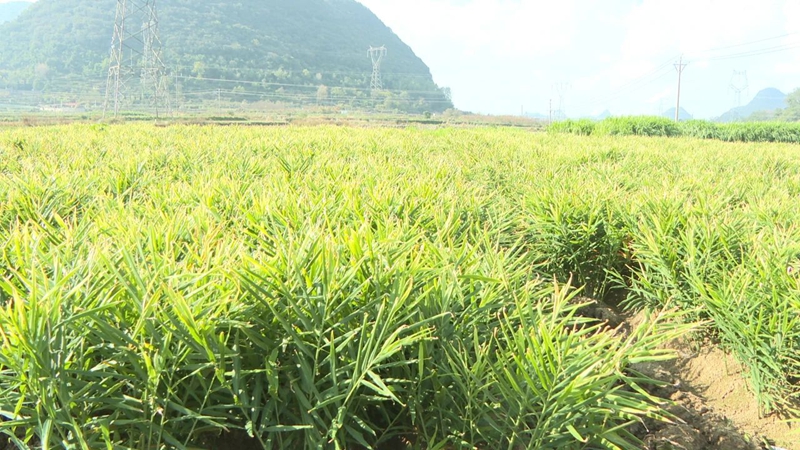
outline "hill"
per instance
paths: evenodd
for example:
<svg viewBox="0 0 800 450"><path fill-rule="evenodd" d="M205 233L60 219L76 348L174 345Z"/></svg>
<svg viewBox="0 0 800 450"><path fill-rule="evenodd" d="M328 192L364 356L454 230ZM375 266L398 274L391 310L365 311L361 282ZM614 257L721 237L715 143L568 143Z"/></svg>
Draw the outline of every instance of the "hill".
<svg viewBox="0 0 800 450"><path fill-rule="evenodd" d="M434 83L429 69L421 59L370 10L354 0L240 0L234 3L215 0L160 0L159 5L159 23L164 51L164 60L171 70L198 79L222 79L240 82L239 88L245 89L250 81L259 83L262 91L277 91L315 95L319 86L367 89L372 68L366 50L371 46L386 45L389 53L383 66L385 89L396 92L386 95L417 102L421 99L434 111L452 107L447 96ZM97 89L104 85L115 12L115 0L39 0L16 20L0 25L4 45L0 46L0 87L59 91L74 90L77 82L92 83L86 89Z"/></svg>
<svg viewBox="0 0 800 450"><path fill-rule="evenodd" d="M609 110L604 110L604 111L597 115L592 117L595 121L596 120L600 121L608 118L613 117L613 116Z"/></svg>
<svg viewBox="0 0 800 450"><path fill-rule="evenodd" d="M760 112L773 112L787 107L787 95L775 88L768 88L759 92L751 102L747 105L731 109L716 120L720 122L730 122L747 119L755 113Z"/></svg>
<svg viewBox="0 0 800 450"><path fill-rule="evenodd" d="M6 3L0 3L0 24L16 19L21 13L26 8L31 5L29 2L23 1L13 1Z"/></svg>
<svg viewBox="0 0 800 450"><path fill-rule="evenodd" d="M682 121L689 120L693 119L693 115L681 107L679 116L679 120ZM661 116L666 118L673 119L675 118L675 106L663 112Z"/></svg>
<svg viewBox="0 0 800 450"><path fill-rule="evenodd" d="M547 120L550 118L549 115L535 112L524 112L526 113L522 116L524 117L532 119L543 120Z"/></svg>

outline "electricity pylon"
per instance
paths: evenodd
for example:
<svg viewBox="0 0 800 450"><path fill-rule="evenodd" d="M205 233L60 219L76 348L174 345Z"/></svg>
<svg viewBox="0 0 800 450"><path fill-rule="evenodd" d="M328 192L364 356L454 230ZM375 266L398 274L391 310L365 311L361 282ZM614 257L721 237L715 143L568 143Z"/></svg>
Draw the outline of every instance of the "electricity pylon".
<svg viewBox="0 0 800 450"><path fill-rule="evenodd" d="M111 53L104 107L104 116L111 111L116 118L122 108L131 108L139 105L154 109L156 116L169 110L170 102L167 86L166 69L161 56L161 46L156 0L117 0L115 23L111 46ZM139 90L135 89L138 82Z"/></svg>
<svg viewBox="0 0 800 450"><path fill-rule="evenodd" d="M553 89L557 94L559 99L558 110L556 113L558 120L566 119L565 104L565 98L567 94L572 88L571 84L566 82L562 82L553 84Z"/></svg>
<svg viewBox="0 0 800 450"><path fill-rule="evenodd" d="M731 80L730 84L730 88L734 93L735 107L741 106L742 94L744 92L749 88L749 83L747 75L747 71L734 71Z"/></svg>
<svg viewBox="0 0 800 450"><path fill-rule="evenodd" d="M369 48L368 52L373 65L373 69L370 86L371 91L378 91L383 90L383 87L381 73L381 64L387 53L385 45L377 48L373 47Z"/></svg>

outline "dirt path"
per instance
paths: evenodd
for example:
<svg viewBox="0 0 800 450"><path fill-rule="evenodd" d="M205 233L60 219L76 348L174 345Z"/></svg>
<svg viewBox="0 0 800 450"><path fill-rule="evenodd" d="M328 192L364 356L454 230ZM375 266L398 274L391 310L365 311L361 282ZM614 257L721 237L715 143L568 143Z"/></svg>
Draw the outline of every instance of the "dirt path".
<svg viewBox="0 0 800 450"><path fill-rule="evenodd" d="M717 448L721 449L748 448L729 444L735 440L731 432L738 431L738 435L768 449L770 445L789 450L800 450L800 431L797 427L791 428L788 423L775 415L760 417L759 410L755 396L749 389L743 374L742 366L731 356L712 346L708 346L696 351L688 345L681 345L678 349L680 358L671 364L664 364L664 375L669 375L667 381L679 387L670 397L691 412L685 413L687 424L692 425L696 420L702 425L711 425L716 429L700 430L709 435L711 441L725 438L726 442L719 441L717 446L699 448Z"/></svg>

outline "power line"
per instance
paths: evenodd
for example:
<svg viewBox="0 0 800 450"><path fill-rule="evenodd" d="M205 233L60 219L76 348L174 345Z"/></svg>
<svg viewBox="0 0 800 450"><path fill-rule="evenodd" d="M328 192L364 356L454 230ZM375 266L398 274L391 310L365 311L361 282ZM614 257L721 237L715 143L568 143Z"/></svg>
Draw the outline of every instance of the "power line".
<svg viewBox="0 0 800 450"><path fill-rule="evenodd" d="M703 59L706 61L717 61L735 59L758 56L777 53L796 49L800 48L800 42L788 44L743 52L724 55Z"/></svg>
<svg viewBox="0 0 800 450"><path fill-rule="evenodd" d="M221 111L224 104L234 102L243 97L250 97L252 101L263 100L292 103L314 103L317 98L315 94L307 93L308 94L279 93L275 91L245 91L233 89L210 88L208 89L184 89L181 94L184 99L195 99L195 101L187 103L187 107L202 105L198 101L207 103L214 110ZM85 103L99 100L102 102L104 96L99 93L52 92L48 93L26 91L23 96L16 96L15 102L9 104L14 106L35 108L46 103L48 98L56 98L62 96L72 98L70 102ZM377 97L347 95L330 95L330 99L340 105L348 103L356 103L365 106L371 105L374 107L384 99ZM393 104L411 106L417 103L417 99L396 97L392 99ZM425 105L450 105L449 100L443 99L441 100L426 100ZM134 104L127 107L126 110L146 110L148 105Z"/></svg>
<svg viewBox="0 0 800 450"><path fill-rule="evenodd" d="M197 82L215 82L248 85L261 86L288 87L310 89L318 89L319 85L301 84L284 83L241 80L235 80L216 78L199 78L182 75L178 78L185 80L193 80ZM428 90L426 91L404 90L397 90L383 89L382 92L393 93L424 94L435 94L440 95L443 93L439 90L435 91ZM361 88L346 86L327 86L333 88L337 88L349 90L362 90Z"/></svg>
<svg viewBox="0 0 800 450"><path fill-rule="evenodd" d="M681 86L682 74L684 70L688 64L683 62L683 58L681 55L679 62L674 65L676 70L678 74L677 99L676 109L675 116L675 121L679 123L680 117L680 112L681 106L680 108L681 94Z"/></svg>
<svg viewBox="0 0 800 450"><path fill-rule="evenodd" d="M696 54L709 53L717 51L722 50L747 46L755 44L783 38L800 34L800 32L793 32L771 37L743 43L725 46L713 48L702 50L695 52Z"/></svg>
<svg viewBox="0 0 800 450"><path fill-rule="evenodd" d="M225 94L233 96L245 96L265 98L278 98L294 100L298 100L315 101L318 97L314 94L304 94L278 93L274 91L256 91L226 90L218 88L219 89L210 89L187 91L182 92L184 97L194 97L207 96L210 98L218 98L220 94ZM330 95L328 98L332 100L370 100L370 97L362 97L350 95ZM392 101L399 102L404 102L410 104L418 101L417 99L409 98L392 98ZM448 104L451 102L444 100L425 100L425 104Z"/></svg>
<svg viewBox="0 0 800 450"><path fill-rule="evenodd" d="M269 73L274 72L274 70L252 67L236 67L228 65L221 65L213 64L203 61L203 67L206 69L212 69L220 71L239 73L248 72L257 74L257 76L262 76ZM380 75L384 80L387 78L397 78L401 79L418 78L433 82L433 75L408 72L386 72L382 70ZM318 73L325 75L350 76L362 78L366 79L370 77L370 73L358 72L326 71L321 70ZM192 69L190 66L178 65L175 70L183 71ZM295 70L286 70L290 73L299 73ZM315 69L310 72L315 72Z"/></svg>
<svg viewBox="0 0 800 450"><path fill-rule="evenodd" d="M191 108L194 101L205 99L212 102L216 101L217 110L225 97L304 103L315 102L317 93L308 91L312 88L319 88L315 86L283 84L281 85L302 88L295 92L274 90L275 84L267 85L257 82L242 83L234 80L219 80L232 84L229 88L221 87L219 83L208 82L208 78L198 80L180 74L176 71L171 75L175 78L176 90L179 100L183 97L188 103L184 106ZM27 99L26 103L38 104L55 98L78 100L85 102L92 99L95 95L103 97L98 88L100 77L83 80L79 89L68 78L54 80L46 91L23 91L15 93L15 97ZM388 99L392 104L413 106L422 102L427 105L452 105L451 101L443 96L441 91L410 91L422 93L419 97L399 90L400 95L392 96ZM377 97L371 99L367 90L357 88L343 87L332 91L329 98L338 103L377 103L387 101L387 97ZM192 80L201 82L194 86L190 83L181 82L183 80ZM127 109L142 106L131 104ZM242 85L251 87L245 91Z"/></svg>
<svg viewBox="0 0 800 450"><path fill-rule="evenodd" d="M643 87L660 80L672 71L667 70L675 58L671 58L657 67L653 71L636 78L614 90L580 103L578 106L587 106L614 101ZM726 54L712 55L708 58L702 58L706 61L718 61L753 57L800 49L800 43L789 43L770 47L753 49ZM800 32L794 32L732 45L707 49L695 52L695 55L716 52L723 50L744 47L788 37L800 34Z"/></svg>
<svg viewBox="0 0 800 450"><path fill-rule="evenodd" d="M614 90L595 97L585 102L580 103L579 106L590 106L602 103L607 103L621 98L626 94L632 93L644 87L662 79L673 71L671 67L675 58L671 58L664 62L651 71L620 86Z"/></svg>

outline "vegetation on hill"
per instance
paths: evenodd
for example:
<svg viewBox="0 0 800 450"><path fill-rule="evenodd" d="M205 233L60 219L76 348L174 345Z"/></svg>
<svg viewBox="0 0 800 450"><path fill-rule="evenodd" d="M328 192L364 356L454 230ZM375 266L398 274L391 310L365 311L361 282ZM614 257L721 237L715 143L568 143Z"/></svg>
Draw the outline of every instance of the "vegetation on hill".
<svg viewBox="0 0 800 450"><path fill-rule="evenodd" d="M718 121L727 122L745 121L750 122L796 122L800 121L800 89L795 90L787 95L778 90L773 88L761 90L752 101L747 105L739 108L735 108L717 119Z"/></svg>
<svg viewBox="0 0 800 450"><path fill-rule="evenodd" d="M748 120L754 115L770 115L774 118L779 111L787 107L787 95L775 88L769 88L759 91L755 97L746 105L734 108L719 117L716 121L721 122L732 122Z"/></svg>
<svg viewBox="0 0 800 450"><path fill-rule="evenodd" d="M785 97L783 109L763 110L755 112L747 119L750 121L772 121L795 122L800 121L800 89L797 89L787 96Z"/></svg>
<svg viewBox="0 0 800 450"><path fill-rule="evenodd" d="M385 92L381 94L381 102L431 111L442 111L452 107L447 90L436 87L428 68L405 43L364 6L354 0L241 0L233 3L211 0L161 0L159 4L160 28L164 49L164 60L170 71L187 77L181 85L185 92L201 91L212 85L208 80L229 80L225 88L240 91L243 100L253 100L245 93L255 91L281 95L285 98L336 103L340 100L368 96L369 78L373 69L366 50L371 46L387 45L389 53L383 65ZM0 48L0 87L59 91L104 88L115 9L115 0L40 0L15 21L0 25L3 44Z"/></svg>

